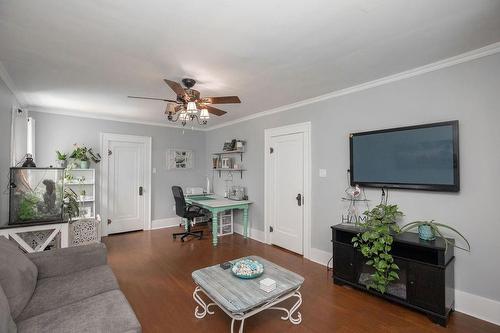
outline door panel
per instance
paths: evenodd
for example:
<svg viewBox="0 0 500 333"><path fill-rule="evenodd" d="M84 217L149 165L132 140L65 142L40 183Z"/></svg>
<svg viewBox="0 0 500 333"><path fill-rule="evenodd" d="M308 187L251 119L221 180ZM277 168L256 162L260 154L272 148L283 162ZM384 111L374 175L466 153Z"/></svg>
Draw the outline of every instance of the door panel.
<svg viewBox="0 0 500 333"><path fill-rule="evenodd" d="M444 271L440 268L414 262L409 263L408 278L408 299L411 304L427 309L440 314L445 314L444 299L445 299L444 290Z"/></svg>
<svg viewBox="0 0 500 333"><path fill-rule="evenodd" d="M140 143L119 141L109 141L108 146L112 153L109 157L108 164L109 171L108 174L108 203L109 211L108 218L112 221L108 226L108 233L115 233L143 229L145 220L144 196L139 195L139 187L144 185L144 144Z"/></svg>
<svg viewBox="0 0 500 333"><path fill-rule="evenodd" d="M273 209L272 219L273 231L271 234L271 243L290 250L299 254L303 254L303 204L296 199L298 194L303 195L304 183L304 163L303 148L304 142L303 133L293 133L270 138L273 149L273 153L271 156L271 182Z"/></svg>
<svg viewBox="0 0 500 333"><path fill-rule="evenodd" d="M355 250L352 246L344 245L336 243L334 253L334 261L333 259L334 266L335 276L348 281L355 282L354 258L355 254Z"/></svg>

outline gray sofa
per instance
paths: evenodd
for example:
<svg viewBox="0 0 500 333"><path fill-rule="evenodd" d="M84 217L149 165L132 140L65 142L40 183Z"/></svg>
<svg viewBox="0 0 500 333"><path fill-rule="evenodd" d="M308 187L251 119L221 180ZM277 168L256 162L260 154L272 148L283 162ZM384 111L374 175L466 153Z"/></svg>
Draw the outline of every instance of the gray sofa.
<svg viewBox="0 0 500 333"><path fill-rule="evenodd" d="M132 309L120 289L113 273L107 263L106 248L104 244L95 244L29 254L24 254L15 243L0 235L0 333L29 332L141 332L141 327Z"/></svg>

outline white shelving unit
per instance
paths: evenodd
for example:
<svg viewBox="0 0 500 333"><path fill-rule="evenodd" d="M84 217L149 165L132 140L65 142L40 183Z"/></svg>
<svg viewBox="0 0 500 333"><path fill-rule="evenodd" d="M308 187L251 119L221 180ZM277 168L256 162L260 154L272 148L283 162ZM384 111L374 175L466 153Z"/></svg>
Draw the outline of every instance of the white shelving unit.
<svg viewBox="0 0 500 333"><path fill-rule="evenodd" d="M65 169L65 186L70 188L77 194L78 198L80 213L80 217L75 218L76 220L86 218L95 218L96 214L95 207L95 196L96 192L95 185L95 169ZM72 180L68 180L68 175L72 176Z"/></svg>
<svg viewBox="0 0 500 333"><path fill-rule="evenodd" d="M218 218L219 223L218 224L218 228L217 232L218 236L223 236L233 234L233 210L225 210L227 211L220 212Z"/></svg>

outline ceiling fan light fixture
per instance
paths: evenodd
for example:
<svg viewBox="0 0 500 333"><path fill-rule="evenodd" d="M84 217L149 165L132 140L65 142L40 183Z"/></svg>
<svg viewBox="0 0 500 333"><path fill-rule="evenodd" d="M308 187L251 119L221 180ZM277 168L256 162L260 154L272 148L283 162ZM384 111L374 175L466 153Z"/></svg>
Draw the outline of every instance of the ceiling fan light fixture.
<svg viewBox="0 0 500 333"><path fill-rule="evenodd" d="M202 108L200 112L200 116L199 116L201 120L208 120L210 117L207 109L206 108Z"/></svg>
<svg viewBox="0 0 500 333"><path fill-rule="evenodd" d="M179 118L178 119L184 122L185 121L187 121L189 117L187 111L183 110L179 115Z"/></svg>
<svg viewBox="0 0 500 333"><path fill-rule="evenodd" d="M187 113L190 114L194 114L198 112L198 110L195 102L188 102L187 105Z"/></svg>

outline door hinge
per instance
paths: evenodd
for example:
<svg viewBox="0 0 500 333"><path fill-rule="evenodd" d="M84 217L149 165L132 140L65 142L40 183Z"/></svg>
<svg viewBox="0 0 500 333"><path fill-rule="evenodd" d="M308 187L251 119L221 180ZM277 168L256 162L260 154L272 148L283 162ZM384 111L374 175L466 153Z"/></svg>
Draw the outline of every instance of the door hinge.
<svg viewBox="0 0 500 333"><path fill-rule="evenodd" d="M108 156L111 156L112 154L112 152L109 148L108 150Z"/></svg>
<svg viewBox="0 0 500 333"><path fill-rule="evenodd" d="M274 148L272 147L270 147L270 154L273 154L274 152Z"/></svg>
<svg viewBox="0 0 500 333"><path fill-rule="evenodd" d="M269 232L273 232L274 230L272 226L269 226Z"/></svg>
<svg viewBox="0 0 500 333"><path fill-rule="evenodd" d="M107 223L108 225L112 223L112 220L111 219L107 219Z"/></svg>

